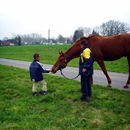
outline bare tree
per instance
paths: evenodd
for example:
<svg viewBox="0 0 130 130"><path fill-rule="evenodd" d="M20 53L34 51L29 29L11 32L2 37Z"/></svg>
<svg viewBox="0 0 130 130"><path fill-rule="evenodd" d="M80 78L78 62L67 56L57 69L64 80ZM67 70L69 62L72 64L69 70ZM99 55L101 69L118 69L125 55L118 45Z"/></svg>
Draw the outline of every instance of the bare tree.
<svg viewBox="0 0 130 130"><path fill-rule="evenodd" d="M105 36L109 36L118 34L127 33L130 29L127 24L119 21L118 21L111 20L107 22L102 24L100 27L101 29L101 34Z"/></svg>
<svg viewBox="0 0 130 130"><path fill-rule="evenodd" d="M28 34L22 35L21 36L22 43L27 44L38 44L47 43L47 39L43 38L41 34L33 33L32 34Z"/></svg>
<svg viewBox="0 0 130 130"><path fill-rule="evenodd" d="M79 27L78 30L82 30L85 36L89 36L92 32L92 28L88 27Z"/></svg>

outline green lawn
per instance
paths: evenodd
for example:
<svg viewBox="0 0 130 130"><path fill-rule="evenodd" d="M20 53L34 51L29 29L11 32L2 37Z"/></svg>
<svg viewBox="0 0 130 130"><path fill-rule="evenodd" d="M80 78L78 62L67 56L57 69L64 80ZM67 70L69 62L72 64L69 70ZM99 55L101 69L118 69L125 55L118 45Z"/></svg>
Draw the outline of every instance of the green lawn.
<svg viewBox="0 0 130 130"><path fill-rule="evenodd" d="M34 59L32 58L33 54L37 52L37 53L41 54L41 62L43 63L50 64L54 64L59 54L59 51L63 50L61 51L65 52L69 47L70 49L71 45L32 45L28 46L14 46L0 47L0 57L3 58L7 58L19 60L31 61ZM124 57L120 59L115 61L109 62L105 62L108 71L110 71L117 72L128 73L128 66L127 59ZM78 66L79 60L78 58L73 60L69 63L69 66ZM95 62L94 65L94 69L100 69L99 65Z"/></svg>
<svg viewBox="0 0 130 130"><path fill-rule="evenodd" d="M29 73L28 71L16 68L0 65L0 90L1 88L0 95L0 130L130 130L130 92L121 90L117 90L99 86L94 85L92 88L92 92L93 92L91 101L89 103L81 102L79 99L81 95L80 89L80 85L78 81L70 80L65 79L60 77L45 75L45 78L48 84L48 95L44 96L33 97L31 92L32 84L29 78Z"/></svg>

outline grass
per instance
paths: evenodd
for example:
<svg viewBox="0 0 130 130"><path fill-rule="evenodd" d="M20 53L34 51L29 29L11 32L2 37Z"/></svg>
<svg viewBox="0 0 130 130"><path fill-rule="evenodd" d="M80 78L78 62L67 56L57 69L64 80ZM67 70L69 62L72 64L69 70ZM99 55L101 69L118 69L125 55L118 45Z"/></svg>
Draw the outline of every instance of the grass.
<svg viewBox="0 0 130 130"><path fill-rule="evenodd" d="M110 88L93 85L92 90L92 98L89 103L81 102L79 99L81 95L80 89L80 85L78 81L63 79L65 78L48 75L45 75L46 82L48 83L48 95L44 96L33 97L31 92L32 84L29 77L29 71L16 68L0 65L0 89L1 87L0 96L0 130L130 130L130 92L121 90L111 89Z"/></svg>
<svg viewBox="0 0 130 130"><path fill-rule="evenodd" d="M3 58L15 59L17 60L32 61L33 59L32 57L35 52L39 53L41 56L41 62L43 63L50 64L54 64L59 54L59 51L63 50L61 51L65 52L68 48L70 48L71 45L39 45L32 45L28 46L10 46L0 47L0 57ZM124 57L121 58L121 59L114 61L110 62L110 61L105 62L107 70L110 71L124 73L128 73L128 66L127 59ZM73 60L67 65L77 67L79 62L79 60L78 58ZM100 69L99 65L95 62L94 65L94 69Z"/></svg>

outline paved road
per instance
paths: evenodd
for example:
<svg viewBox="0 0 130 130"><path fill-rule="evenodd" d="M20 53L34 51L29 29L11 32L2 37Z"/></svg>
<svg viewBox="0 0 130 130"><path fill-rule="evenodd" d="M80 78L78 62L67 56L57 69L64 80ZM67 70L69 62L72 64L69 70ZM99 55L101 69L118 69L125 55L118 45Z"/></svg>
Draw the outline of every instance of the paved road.
<svg viewBox="0 0 130 130"><path fill-rule="evenodd" d="M123 87L126 83L128 76L128 74L123 74L119 73L109 72L109 74L112 80L112 87L114 88L126 90L130 91L130 88L126 89L123 88ZM30 62L24 61L13 60L0 58L0 64L12 66L24 69L28 69L27 70L29 69ZM107 82L106 78L103 73L102 71L98 70L94 70L94 77L93 75L94 80L94 84L100 85L107 86ZM65 75L70 78L71 78L75 77L78 73L78 68L70 67L66 67L63 71L64 75ZM49 69L53 66L48 64L43 64L43 68L48 69ZM57 76L61 76L59 70L55 75ZM80 80L80 77L79 77L75 80ZM53 73L52 75L54 75Z"/></svg>

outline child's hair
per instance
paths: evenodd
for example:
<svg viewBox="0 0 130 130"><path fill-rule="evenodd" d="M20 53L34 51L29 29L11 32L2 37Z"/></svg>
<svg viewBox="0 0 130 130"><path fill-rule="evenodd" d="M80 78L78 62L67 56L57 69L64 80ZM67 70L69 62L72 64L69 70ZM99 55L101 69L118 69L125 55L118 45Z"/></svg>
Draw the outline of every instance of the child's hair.
<svg viewBox="0 0 130 130"><path fill-rule="evenodd" d="M88 46L88 41L84 40L81 42L81 45L86 46Z"/></svg>
<svg viewBox="0 0 130 130"><path fill-rule="evenodd" d="M38 52L37 54L36 52L33 56L34 60L35 59L40 56L39 55Z"/></svg>

